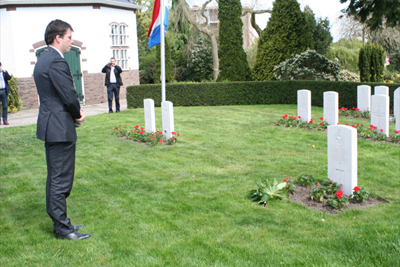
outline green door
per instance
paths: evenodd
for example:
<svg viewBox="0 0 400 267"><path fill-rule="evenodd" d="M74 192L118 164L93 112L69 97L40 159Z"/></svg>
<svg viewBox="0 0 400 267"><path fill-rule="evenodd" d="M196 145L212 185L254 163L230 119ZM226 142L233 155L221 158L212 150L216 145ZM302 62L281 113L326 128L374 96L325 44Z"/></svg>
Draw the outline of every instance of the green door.
<svg viewBox="0 0 400 267"><path fill-rule="evenodd" d="M74 83L79 99L82 105L84 98L82 84L82 74L80 64L80 51L79 49L75 47L71 47L70 53L63 55L66 60L70 68ZM45 47L36 51L37 60L46 47Z"/></svg>

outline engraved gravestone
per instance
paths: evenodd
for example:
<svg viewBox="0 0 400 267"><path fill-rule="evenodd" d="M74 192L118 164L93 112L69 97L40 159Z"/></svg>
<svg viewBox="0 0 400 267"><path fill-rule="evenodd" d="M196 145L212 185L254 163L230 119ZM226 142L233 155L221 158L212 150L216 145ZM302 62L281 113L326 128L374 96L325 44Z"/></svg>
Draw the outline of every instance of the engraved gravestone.
<svg viewBox="0 0 400 267"><path fill-rule="evenodd" d="M357 129L343 125L332 125L328 127L327 139L328 141L328 178L339 185L341 185L344 195L351 195L354 187L357 186L357 173L358 169L357 156Z"/></svg>
<svg viewBox="0 0 400 267"><path fill-rule="evenodd" d="M395 130L396 130L400 131L400 87L394 91L394 108L395 126Z"/></svg>
<svg viewBox="0 0 400 267"><path fill-rule="evenodd" d="M387 136L389 136L389 96L380 94L376 95L371 96L371 124L377 127L376 131L378 132L376 133L382 133L386 135Z"/></svg>
<svg viewBox="0 0 400 267"><path fill-rule="evenodd" d="M297 114L301 121L305 122L309 122L311 119L311 91L309 90L303 89L305 90L298 90L297 93Z"/></svg>
<svg viewBox="0 0 400 267"><path fill-rule="evenodd" d="M167 137L165 138L170 139L172 136L171 132L174 132L174 123L173 106L172 102L168 101L165 101L161 103L162 109L162 116L163 134Z"/></svg>
<svg viewBox="0 0 400 267"><path fill-rule="evenodd" d="M148 133L155 132L156 130L155 120L154 101L153 99L144 99L144 107L145 125L145 131Z"/></svg>
<svg viewBox="0 0 400 267"><path fill-rule="evenodd" d="M324 120L329 124L327 125L336 125L338 122L338 107L339 109L338 98L339 94L336 92L332 91L328 91L323 93L324 116Z"/></svg>
<svg viewBox="0 0 400 267"><path fill-rule="evenodd" d="M384 95L389 96L389 87L385 86L375 86L374 89L374 94L376 95L381 94L379 95Z"/></svg>
<svg viewBox="0 0 400 267"><path fill-rule="evenodd" d="M357 86L357 106L358 108L361 112L366 111L371 111L371 87L367 85L359 85L361 86Z"/></svg>

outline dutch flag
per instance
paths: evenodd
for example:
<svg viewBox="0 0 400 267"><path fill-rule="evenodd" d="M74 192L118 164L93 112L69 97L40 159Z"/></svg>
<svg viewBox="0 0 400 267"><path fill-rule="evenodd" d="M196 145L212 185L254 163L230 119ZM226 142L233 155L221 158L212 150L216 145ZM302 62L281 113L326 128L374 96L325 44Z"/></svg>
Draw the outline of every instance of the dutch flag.
<svg viewBox="0 0 400 267"><path fill-rule="evenodd" d="M160 4L160 0L155 0L153 12L152 17L152 19L147 36L150 37L148 45L149 46L149 50L154 46L161 43L160 27L161 23ZM165 32L166 34L168 27L168 9L169 8L165 7L165 16L164 20Z"/></svg>

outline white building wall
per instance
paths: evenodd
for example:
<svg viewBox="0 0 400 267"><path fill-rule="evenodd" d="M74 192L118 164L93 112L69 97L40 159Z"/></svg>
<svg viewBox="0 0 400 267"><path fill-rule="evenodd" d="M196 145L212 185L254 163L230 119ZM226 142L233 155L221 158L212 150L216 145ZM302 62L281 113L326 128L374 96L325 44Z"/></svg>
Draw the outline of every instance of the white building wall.
<svg viewBox="0 0 400 267"><path fill-rule="evenodd" d="M110 32L111 34L110 22L125 23L128 25L127 30L128 37L127 42L128 48L128 67L132 70L139 69L138 56L138 49L136 29L136 14L132 11L103 7L94 10L92 6L80 6L78 7L37 7L19 8L15 11L8 11L4 8L0 9L0 21L1 25L0 32L0 60L9 73L21 78L26 77L32 77L34 66L31 62L36 62L36 54L29 51L33 48L33 44L44 40L44 32L49 22L55 19L60 19L70 23L74 30L73 35L73 39L82 42L82 46L87 49L82 50L81 59L85 59L88 61L82 63L82 71L88 71L88 73L97 73L101 72L102 67L107 63L112 55Z"/></svg>

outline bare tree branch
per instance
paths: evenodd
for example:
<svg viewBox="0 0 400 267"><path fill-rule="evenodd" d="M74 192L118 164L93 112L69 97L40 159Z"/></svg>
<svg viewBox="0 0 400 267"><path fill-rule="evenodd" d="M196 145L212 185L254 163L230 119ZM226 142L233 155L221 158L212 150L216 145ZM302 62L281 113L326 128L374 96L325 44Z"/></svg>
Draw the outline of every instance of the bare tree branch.
<svg viewBox="0 0 400 267"><path fill-rule="evenodd" d="M252 27L255 29L259 37L261 36L262 31L260 27L256 24L255 17L256 14L270 13L271 14L272 12L273 11L268 9L264 10L254 10L251 8L243 8L241 17L245 16L250 13L251 14L251 18L250 19Z"/></svg>

